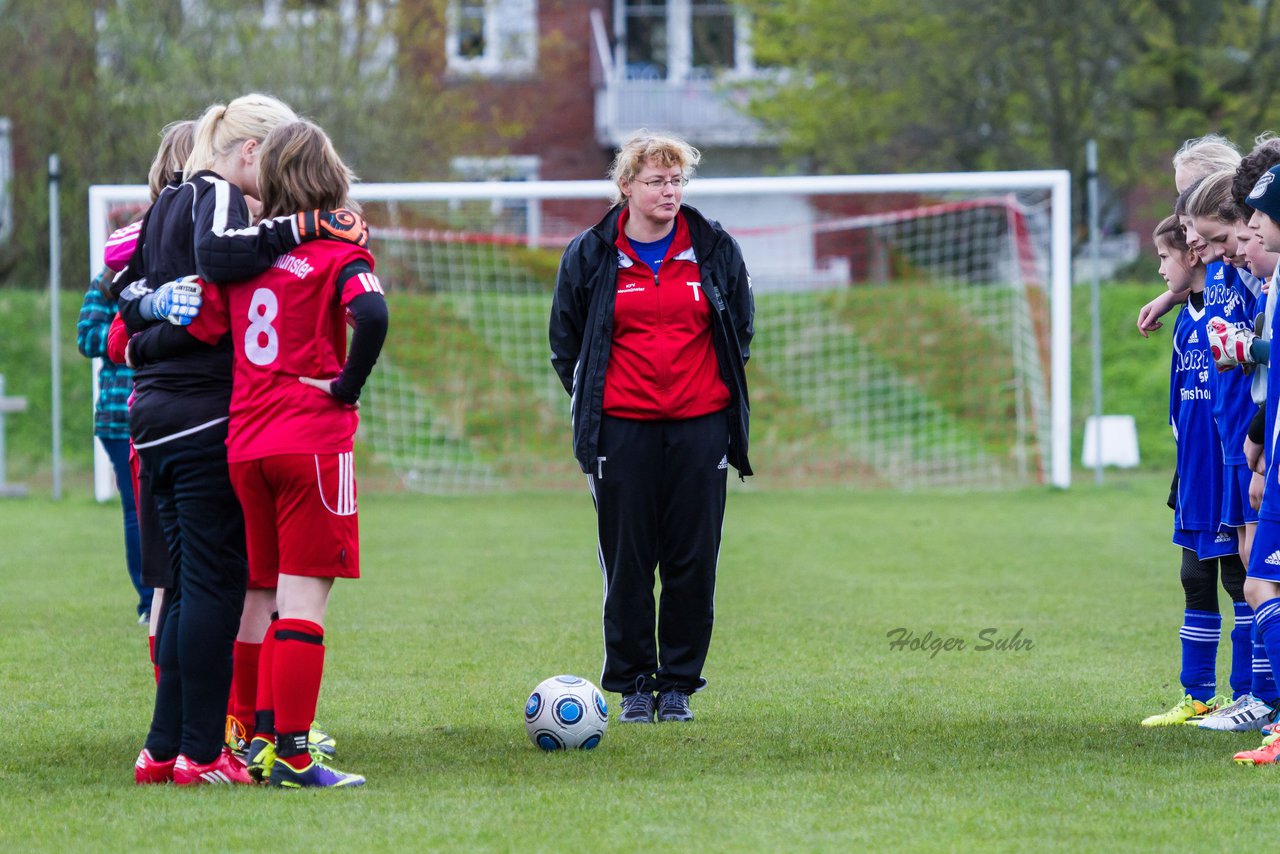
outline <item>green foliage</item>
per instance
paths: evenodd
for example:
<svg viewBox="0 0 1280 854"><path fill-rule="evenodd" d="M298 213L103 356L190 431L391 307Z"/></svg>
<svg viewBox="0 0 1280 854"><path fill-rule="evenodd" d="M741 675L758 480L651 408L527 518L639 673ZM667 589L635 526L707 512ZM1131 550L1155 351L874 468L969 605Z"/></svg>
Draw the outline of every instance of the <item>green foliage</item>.
<svg viewBox="0 0 1280 854"><path fill-rule="evenodd" d="M478 125L468 118L470 104L463 92L447 90L426 68L413 64L413 52L396 47L426 39L444 0L421 0L402 16L400 4L354 4L358 13L344 18L339 4L279 4L279 18L264 17L262 6L231 0L185 3L176 0L124 0L100 5L13 0L0 31L0 106L12 119L19 166L14 195L17 228L10 246L0 257L0 285L42 281L47 272L48 232L45 153L57 152L62 160L61 221L63 275L82 272L87 254L87 187L93 183L143 183L164 125L177 119L198 118L204 108L255 90L274 95L325 127L345 160L363 180L421 180L446 175L450 156L477 143Z"/></svg>
<svg viewBox="0 0 1280 854"><path fill-rule="evenodd" d="M865 0L854 4L832 0L737 0L755 15L754 35L757 60L782 72L759 88L752 111L778 133L791 153L806 156L823 172L869 172L1065 168L1083 175L1085 140L1098 140L1103 176L1118 193L1136 185L1166 188L1168 159L1184 139L1212 132L1227 133L1246 147L1254 135L1267 128L1280 77L1274 45L1280 26L1270 4L1233 0L1175 3L1086 0L1074 3L1027 3L1022 0Z"/></svg>
<svg viewBox="0 0 1280 854"><path fill-rule="evenodd" d="M1169 407L1170 336L1176 312L1164 317L1165 327L1145 338L1135 328L1139 308L1163 291L1163 283L1156 281L1105 285L1100 289L1103 374L1103 408L1105 414L1132 414L1137 422L1140 457L1143 468L1172 473L1175 459L1175 447L1168 421ZM1072 381L1073 443L1073 461L1079 464L1085 418L1093 413L1092 368L1092 324L1089 288L1080 283L1073 291Z"/></svg>
<svg viewBox="0 0 1280 854"><path fill-rule="evenodd" d="M0 604L0 727L14 735L0 755L0 848L7 851L253 850L281 828L293 848L365 851L599 851L602 839L669 840L704 851L855 851L893 847L907 851L1169 851L1201 838L1234 848L1256 845L1258 832L1241 815L1265 815L1275 799L1268 785L1248 785L1229 756L1259 743L1257 734L1206 733L1187 726L1143 731L1136 722L1178 699L1178 625L1183 605L1162 477L1113 479L1109 488L954 496L734 490L729 499L706 691L694 697L695 722L629 728L612 723L601 747L589 752L543 755L528 742L520 715L527 692L545 676L572 671L596 682L600 666L600 582L592 508L585 492L436 499L361 494L362 581L337 583L326 622L327 657L318 718L338 740L339 767L368 775L362 791L301 793L213 787L197 792L133 785L130 771L149 722L154 686L121 557L118 507L80 500L8 502ZM937 652L889 647L893 629L966 641L966 649ZM997 639L1031 641L1031 648L977 650L988 628Z"/></svg>
<svg viewBox="0 0 1280 854"><path fill-rule="evenodd" d="M46 490L52 471L52 396L49 294L45 291L0 289L0 317L4 318L4 334L0 336L0 374L5 377L5 395L27 397L28 411L7 416L5 424L7 479L16 483L26 482L33 490ZM80 481L91 470L93 447L92 371L90 361L78 353L76 342L76 323L84 292L65 290L59 293L59 327L62 394L61 422L64 474Z"/></svg>

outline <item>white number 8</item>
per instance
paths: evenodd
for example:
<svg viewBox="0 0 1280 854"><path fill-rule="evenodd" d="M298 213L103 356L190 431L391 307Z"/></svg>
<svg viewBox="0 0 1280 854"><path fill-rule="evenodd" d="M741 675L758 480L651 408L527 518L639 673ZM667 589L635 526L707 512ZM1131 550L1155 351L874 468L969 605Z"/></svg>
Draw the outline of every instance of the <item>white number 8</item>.
<svg viewBox="0 0 1280 854"><path fill-rule="evenodd" d="M257 288L253 294L248 312L249 325L245 332L244 341L244 353L251 363L260 366L266 366L275 361L279 351L278 332L271 324L278 314L278 301L276 295L268 288ZM261 341L265 335L265 344Z"/></svg>

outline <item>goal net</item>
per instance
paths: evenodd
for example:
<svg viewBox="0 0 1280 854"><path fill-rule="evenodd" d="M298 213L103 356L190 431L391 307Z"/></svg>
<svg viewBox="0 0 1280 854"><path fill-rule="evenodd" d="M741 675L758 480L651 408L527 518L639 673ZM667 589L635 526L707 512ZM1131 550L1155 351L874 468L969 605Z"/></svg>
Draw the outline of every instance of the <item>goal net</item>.
<svg viewBox="0 0 1280 854"><path fill-rule="evenodd" d="M722 223L742 246L756 295L755 336L750 363L752 485L987 489L1039 483L1069 485L1069 180L1066 172L778 178L694 179L684 200ZM391 314L391 334L361 402L361 477L433 493L577 486L581 477L571 453L568 398L551 368L546 326L559 257L569 239L597 222L608 209L609 183L576 181L357 185ZM146 188L99 186L91 189L91 260L96 271L107 232L140 214Z"/></svg>

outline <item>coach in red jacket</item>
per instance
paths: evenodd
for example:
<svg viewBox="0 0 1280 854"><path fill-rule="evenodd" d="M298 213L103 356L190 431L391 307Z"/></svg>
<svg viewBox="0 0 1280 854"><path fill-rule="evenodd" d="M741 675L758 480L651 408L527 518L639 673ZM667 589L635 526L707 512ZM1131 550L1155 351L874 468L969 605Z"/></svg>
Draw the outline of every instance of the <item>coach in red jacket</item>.
<svg viewBox="0 0 1280 854"><path fill-rule="evenodd" d="M551 361L572 400L573 450L588 479L598 516L599 552L605 583L603 689L623 694L620 722L680 721L692 720L688 697L706 684L701 675L712 632L715 579L730 465L743 477L752 473L748 458L749 404L745 371L755 308L741 248L721 227L682 203L683 191L701 155L681 139L640 132L619 150L610 173L617 187L614 206L602 221L572 241L561 260L550 320ZM662 582L661 601L655 615L654 567Z"/></svg>

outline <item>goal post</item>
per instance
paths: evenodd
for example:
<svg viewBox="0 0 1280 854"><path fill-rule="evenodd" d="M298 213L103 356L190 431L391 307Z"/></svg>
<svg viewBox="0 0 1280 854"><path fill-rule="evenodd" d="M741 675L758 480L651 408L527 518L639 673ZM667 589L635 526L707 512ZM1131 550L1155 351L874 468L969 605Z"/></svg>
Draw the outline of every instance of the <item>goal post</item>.
<svg viewBox="0 0 1280 854"><path fill-rule="evenodd" d="M684 201L723 223L743 248L756 299L756 335L748 368L752 397L752 458L760 487L826 485L890 488L986 489L1040 483L1065 489L1071 482L1070 343L1070 173L1054 171L694 179ZM390 305L393 327L362 402L362 473L372 467L408 488L438 493L573 486L581 481L570 447L568 399L551 368L546 326L559 256L568 240L603 217L613 188L608 181L361 183L352 188L370 224L372 248ZM138 217L147 200L146 187L103 185L90 188L90 269L100 270L104 240L112 228ZM94 479L99 498L113 490L109 468Z"/></svg>

